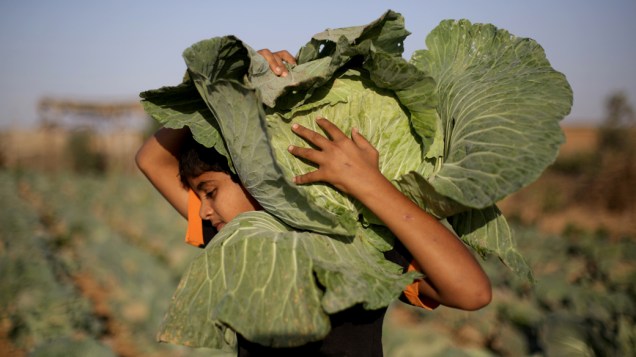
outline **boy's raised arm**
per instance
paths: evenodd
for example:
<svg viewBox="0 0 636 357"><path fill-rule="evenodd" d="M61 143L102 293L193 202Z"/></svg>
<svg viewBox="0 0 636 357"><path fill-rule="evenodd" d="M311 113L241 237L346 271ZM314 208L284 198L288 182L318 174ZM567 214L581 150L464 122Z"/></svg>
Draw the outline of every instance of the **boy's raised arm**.
<svg viewBox="0 0 636 357"><path fill-rule="evenodd" d="M183 217L187 219L188 205L188 193L181 183L179 176L179 151L185 139L191 134L187 128L177 129L161 128L154 135L147 139L138 151L135 157L136 162L139 168L153 185L164 197Z"/></svg>
<svg viewBox="0 0 636 357"><path fill-rule="evenodd" d="M355 128L349 138L331 122L317 118L319 126L325 130L330 138L299 125L291 126L294 132L318 148L314 149L290 146L289 151L295 156L309 160L317 164L319 168L314 171L295 177L294 182L298 184L305 184L315 182L326 182L357 199L380 218L410 252L426 277L420 285L420 294L435 300L444 305L466 310L476 310L488 304L491 299L491 290L490 281L472 254L456 236L432 216L428 214L399 191L381 173L378 168L379 153Z"/></svg>

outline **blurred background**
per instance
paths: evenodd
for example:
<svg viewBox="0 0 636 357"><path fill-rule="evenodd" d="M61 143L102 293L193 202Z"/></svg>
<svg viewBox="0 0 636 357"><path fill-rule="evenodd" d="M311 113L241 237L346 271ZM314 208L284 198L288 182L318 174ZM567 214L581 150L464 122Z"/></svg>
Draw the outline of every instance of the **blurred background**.
<svg viewBox="0 0 636 357"><path fill-rule="evenodd" d="M137 172L133 160L136 149L158 127L144 113L138 102L138 92L179 83L186 69L180 53L198 40L233 34L254 48L286 49L294 54L315 33L325 29L367 24L389 9L402 13L411 34L405 43L405 58L424 46L425 37L442 19L462 19L493 24L521 37L530 37L542 44L553 67L566 75L574 91L574 107L561 124L567 138L555 163L535 182L499 203L515 232L521 253L529 260L538 281L533 285L517 278L494 258L482 262L494 283L495 297L487 308L471 313L441 309L426 313L398 303L391 307L385 326L386 356L624 356L636 354L636 120L636 49L634 45L636 2L630 0L598 1L471 2L467 1L323 1L310 4L283 2L204 2L111 1L107 2L3 0L0 9L0 356L166 356L217 355L212 350L196 350L155 343L155 334L180 277L199 250L183 243L185 223Z"/></svg>

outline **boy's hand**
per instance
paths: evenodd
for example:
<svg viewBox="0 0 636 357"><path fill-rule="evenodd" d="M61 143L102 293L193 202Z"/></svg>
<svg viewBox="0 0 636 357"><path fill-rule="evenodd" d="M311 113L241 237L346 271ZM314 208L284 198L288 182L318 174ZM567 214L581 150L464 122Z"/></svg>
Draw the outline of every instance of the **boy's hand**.
<svg viewBox="0 0 636 357"><path fill-rule="evenodd" d="M489 279L466 246L447 228L434 217L427 213L396 188L391 182L382 175L378 168L379 156L378 151L354 128L350 139L337 127L325 119L317 119L318 125L328 134L328 138L314 131L299 125L292 126L292 131L313 145L316 149L290 146L289 150L293 155L313 162L319 166L317 170L294 177L294 183L303 184L321 181L328 183L359 201L387 226L408 250L426 278L418 282L418 290L420 295L444 305L466 310L475 310L487 305L491 299L492 291Z"/></svg>
<svg viewBox="0 0 636 357"><path fill-rule="evenodd" d="M365 188L361 186L367 182L372 182L374 178L382 177L378 167L379 161L379 152L353 127L350 139L338 127L326 119L318 117L317 124L328 134L329 138L307 128L297 124L292 125L292 130L298 135L319 149L303 148L292 145L288 148L289 152L298 157L311 161L318 165L318 170L294 177L294 182L298 184L306 184L316 182L325 182L331 184L344 193L355 195Z"/></svg>
<svg viewBox="0 0 636 357"><path fill-rule="evenodd" d="M287 66L286 68L285 63L296 65L296 60L288 51L284 50L275 52L272 53L269 49L262 49L256 52L260 54L266 59L269 64L270 69L278 76L286 77L288 73Z"/></svg>

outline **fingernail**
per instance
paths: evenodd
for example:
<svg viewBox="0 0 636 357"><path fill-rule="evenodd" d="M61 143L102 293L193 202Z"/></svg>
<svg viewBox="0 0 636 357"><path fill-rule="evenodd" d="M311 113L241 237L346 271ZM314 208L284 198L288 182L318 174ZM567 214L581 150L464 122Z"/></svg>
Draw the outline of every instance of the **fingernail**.
<svg viewBox="0 0 636 357"><path fill-rule="evenodd" d="M290 153L293 149L293 145L289 145L287 149L288 149L288 150Z"/></svg>
<svg viewBox="0 0 636 357"><path fill-rule="evenodd" d="M288 74L288 72L283 72L281 75L281 77L286 77Z"/></svg>
<svg viewBox="0 0 636 357"><path fill-rule="evenodd" d="M282 69L280 68L282 67L277 67L274 69L275 73L280 74Z"/></svg>
<svg viewBox="0 0 636 357"><path fill-rule="evenodd" d="M299 124L295 123L294 124L293 123L291 127L294 131L295 130L299 128Z"/></svg>

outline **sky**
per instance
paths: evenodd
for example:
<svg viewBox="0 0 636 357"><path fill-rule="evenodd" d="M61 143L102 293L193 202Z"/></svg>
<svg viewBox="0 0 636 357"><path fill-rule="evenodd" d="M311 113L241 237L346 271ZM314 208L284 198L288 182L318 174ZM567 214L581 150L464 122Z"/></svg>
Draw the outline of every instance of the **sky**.
<svg viewBox="0 0 636 357"><path fill-rule="evenodd" d="M186 68L181 54L187 47L201 40L218 36L235 35L253 48L285 49L294 54L315 34L326 29L369 24L389 9L402 13L411 35L406 39L404 57L408 59L414 50L425 48L425 36L444 19L467 19L474 23L490 23L515 35L535 39L544 49L548 59L555 69L565 74L574 91L574 106L564 122L571 125L599 124L605 114L605 102L608 96L619 91L626 94L631 105L636 107L636 20L636 0L543 0L527 1L493 0L428 1L326 0L312 2L270 1L199 1L121 0L99 1L73 0L0 0L0 128L35 126L38 122L36 106L39 99L45 97L94 101L136 101L140 91L179 84Z"/></svg>

